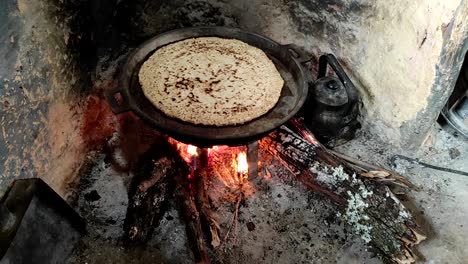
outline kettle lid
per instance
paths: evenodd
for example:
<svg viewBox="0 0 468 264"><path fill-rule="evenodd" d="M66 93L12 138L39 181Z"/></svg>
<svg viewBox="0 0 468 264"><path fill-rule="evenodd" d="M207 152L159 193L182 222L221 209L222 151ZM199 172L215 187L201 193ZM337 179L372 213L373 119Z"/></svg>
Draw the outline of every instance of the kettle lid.
<svg viewBox="0 0 468 264"><path fill-rule="evenodd" d="M319 79L315 82L314 87L312 94L314 98L314 100L323 104L331 106L340 106L344 105L348 103L348 97L347 92L344 86L338 78L331 76L327 76L329 77L324 77Z"/></svg>

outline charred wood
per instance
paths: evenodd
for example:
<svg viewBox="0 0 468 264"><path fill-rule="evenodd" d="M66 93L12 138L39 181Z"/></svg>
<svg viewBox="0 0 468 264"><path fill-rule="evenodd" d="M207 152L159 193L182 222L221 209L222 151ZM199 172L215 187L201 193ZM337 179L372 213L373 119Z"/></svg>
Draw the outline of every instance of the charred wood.
<svg viewBox="0 0 468 264"><path fill-rule="evenodd" d="M154 230L165 213L168 199L174 194L178 202L181 217L185 223L188 243L194 255L195 263L211 263L202 228L202 222L206 222L208 229L212 230L212 241L219 228L209 228L216 222L212 214L206 192L206 186L204 179L207 175L202 171L196 181L186 179L190 169L177 151L175 147L168 142L167 138L161 136L142 157L135 168L135 176L132 180L129 191L129 203L126 218L124 222L124 241L127 246L142 244L146 243L151 237Z"/></svg>
<svg viewBox="0 0 468 264"><path fill-rule="evenodd" d="M206 264L211 263L207 248L205 244L200 215L196 205L195 198L192 191L189 183L184 176L179 175L176 177L176 181L177 187L175 193L177 199L179 204L181 215L185 223L186 227L186 231L188 243L193 253L194 257L195 263Z"/></svg>
<svg viewBox="0 0 468 264"><path fill-rule="evenodd" d="M313 191L323 194L326 198L330 199L337 209L336 217L348 225L367 244L385 259L398 263L414 263L415 256L411 248L425 239L424 235L418 231L418 227L412 215L390 190L387 186L362 176L352 167L347 165L345 161L333 155L314 138L312 134L308 134L308 140L284 126L262 139L259 143L260 147L279 159L302 183Z"/></svg>
<svg viewBox="0 0 468 264"><path fill-rule="evenodd" d="M195 171L194 180L196 205L198 210L200 214L202 226L205 233L209 235L209 240L212 246L215 247L219 246L221 242L219 232L220 227L218 222L213 212L208 196L207 191L209 178L212 173L212 168L209 163L206 149L200 149L199 154L199 168Z"/></svg>
<svg viewBox="0 0 468 264"><path fill-rule="evenodd" d="M177 161L177 154L171 150L171 146L164 140L157 140L155 144L142 156L130 186L129 195L129 202L124 223L124 241L127 246L136 245L145 243L151 238L154 228L158 226L160 220L164 214L167 206L167 200L171 194L170 181L179 172L176 168L180 166Z"/></svg>

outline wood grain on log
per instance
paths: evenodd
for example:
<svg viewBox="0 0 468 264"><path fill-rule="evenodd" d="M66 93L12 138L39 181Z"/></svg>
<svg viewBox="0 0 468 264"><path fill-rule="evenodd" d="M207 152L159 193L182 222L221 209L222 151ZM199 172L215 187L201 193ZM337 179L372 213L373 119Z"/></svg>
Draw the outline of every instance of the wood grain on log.
<svg viewBox="0 0 468 264"><path fill-rule="evenodd" d="M301 182L314 191L321 193L331 200L337 208L336 216L350 226L355 233L387 260L400 263L413 263L415 256L410 248L426 237L417 231L418 227L410 213L385 185L360 177L358 172L346 165L346 162L331 154L315 139L308 141L284 126L262 139L259 143L260 147L278 158Z"/></svg>
<svg viewBox="0 0 468 264"><path fill-rule="evenodd" d="M206 149L201 149L199 152L199 164L198 168L195 172L194 178L196 195L195 194L196 204L197 208L200 213L201 221L205 233L209 234L209 240L212 246L215 247L219 246L221 242L219 232L220 227L216 218L213 213L212 207L209 201L208 194L207 192L209 179L212 172L212 168L209 163L208 158L208 153Z"/></svg>
<svg viewBox="0 0 468 264"><path fill-rule="evenodd" d="M187 180L182 176L178 175L176 179L177 187L176 192L175 190L176 197L179 203L181 215L185 223L186 227L186 231L188 243L194 255L195 263L207 264L211 263L207 248L205 244L200 215L197 209L195 199L193 195Z"/></svg>

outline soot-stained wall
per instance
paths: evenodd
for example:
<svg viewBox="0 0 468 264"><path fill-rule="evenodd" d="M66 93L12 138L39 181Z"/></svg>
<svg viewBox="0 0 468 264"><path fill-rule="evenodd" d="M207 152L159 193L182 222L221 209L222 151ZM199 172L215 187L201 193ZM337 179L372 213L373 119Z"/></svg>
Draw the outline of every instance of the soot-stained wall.
<svg viewBox="0 0 468 264"><path fill-rule="evenodd" d="M55 189L62 194L69 176L75 173L84 157L79 131L79 102L82 94L89 86L89 77L83 67L86 63L78 57L78 43L87 37L72 30L85 20L83 15L79 17L80 1L66 1L0 0L0 7L0 99L0 197L14 178L42 177Z"/></svg>

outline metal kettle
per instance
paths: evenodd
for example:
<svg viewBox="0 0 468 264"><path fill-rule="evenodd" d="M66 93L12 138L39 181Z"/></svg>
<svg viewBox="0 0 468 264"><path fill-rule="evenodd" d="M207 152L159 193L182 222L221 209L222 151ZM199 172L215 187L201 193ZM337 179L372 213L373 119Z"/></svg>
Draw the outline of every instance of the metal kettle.
<svg viewBox="0 0 468 264"><path fill-rule="evenodd" d="M331 147L341 144L353 138L360 125L357 119L358 113L358 93L356 88L344 71L334 55L330 54L326 54L319 57L318 78L310 88L308 101L304 110L304 120L307 127L311 130L321 143ZM332 68L337 77L333 76L327 76L328 65Z"/></svg>

